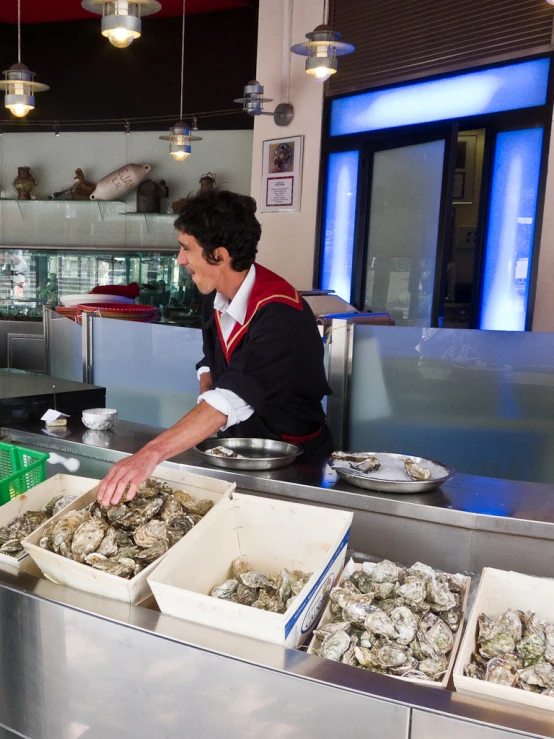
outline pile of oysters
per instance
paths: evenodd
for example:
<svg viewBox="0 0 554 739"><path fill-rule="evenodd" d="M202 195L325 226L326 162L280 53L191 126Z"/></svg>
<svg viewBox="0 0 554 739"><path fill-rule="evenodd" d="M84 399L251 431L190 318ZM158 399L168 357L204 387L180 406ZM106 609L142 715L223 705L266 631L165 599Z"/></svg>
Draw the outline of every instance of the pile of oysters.
<svg viewBox="0 0 554 739"><path fill-rule="evenodd" d="M310 578L312 573L305 573L299 570L290 570L283 568L278 576L274 578L264 573L255 571L243 557L233 559L230 570L230 578L223 583L213 588L210 595L214 597L264 610L282 614L289 608Z"/></svg>
<svg viewBox="0 0 554 739"><path fill-rule="evenodd" d="M497 619L492 619L483 613L478 617L477 644L471 663L465 666L464 671L466 676L554 697L554 624L539 620L533 611L522 612L509 609Z"/></svg>
<svg viewBox="0 0 554 739"><path fill-rule="evenodd" d="M315 652L323 657L384 674L435 681L440 681L447 671L450 653L454 644L454 634L463 624L462 605L468 578L458 574L437 573L430 566L417 562L408 569L401 568L389 560L384 560L378 563L364 562L360 568L352 562L346 566L340 585L332 589L330 596L330 611L332 618L326 623L325 618L313 635L317 638Z"/></svg>
<svg viewBox="0 0 554 739"><path fill-rule="evenodd" d="M125 578L135 577L140 571L166 553L169 547L181 539L213 506L213 500L197 500L187 492L180 490L173 491L165 482L150 478L139 487L136 497L129 501L103 508L96 501L84 509L71 511L44 527L39 543L41 547L104 572Z"/></svg>
<svg viewBox="0 0 554 739"><path fill-rule="evenodd" d="M11 520L6 527L0 527L0 552L9 556L17 559L25 554L21 541L78 497L74 495L65 496L61 495L56 495L39 510L30 510L23 513Z"/></svg>

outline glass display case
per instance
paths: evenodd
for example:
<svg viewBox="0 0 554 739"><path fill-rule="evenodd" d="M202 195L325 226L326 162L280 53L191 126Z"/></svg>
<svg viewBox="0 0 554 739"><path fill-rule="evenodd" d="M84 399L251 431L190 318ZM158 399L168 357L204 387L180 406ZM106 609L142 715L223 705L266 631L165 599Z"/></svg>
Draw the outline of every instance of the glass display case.
<svg viewBox="0 0 554 739"><path fill-rule="evenodd" d="M25 248L0 248L0 318L15 320L42 320L42 305L57 306L62 295L87 293L96 286L137 282L141 287L138 304L157 306L160 310L160 322L199 327L200 307L199 294L186 269L177 265L177 249L142 250L99 248L94 249L48 248L33 247Z"/></svg>

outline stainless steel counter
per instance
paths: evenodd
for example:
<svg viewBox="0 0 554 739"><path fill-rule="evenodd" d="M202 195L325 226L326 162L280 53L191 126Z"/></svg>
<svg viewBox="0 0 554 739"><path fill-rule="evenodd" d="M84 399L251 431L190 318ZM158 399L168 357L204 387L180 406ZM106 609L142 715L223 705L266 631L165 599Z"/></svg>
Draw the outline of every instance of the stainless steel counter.
<svg viewBox="0 0 554 739"><path fill-rule="evenodd" d="M431 688L424 688L275 646L181 621L146 608L123 604L56 585L28 574L15 576L0 572L0 646L2 677L0 684L0 739L14 735L44 739L72 739L98 737L205 737L291 739L346 736L405 738L448 737L491 739L520 735L554 737L554 721L545 714L502 707ZM298 465L271 473L230 473L210 467L202 471L212 476L235 480L242 491L355 510L351 546L363 552L404 561L419 559L447 570L479 571L483 565L510 567L532 574L553 574L554 528L551 487L542 485L507 482L468 476L456 477L438 493L422 496L386 496L367 493L343 484L323 465ZM50 451L49 475L63 470L68 457L79 461L79 474L101 477L113 462L143 445L158 430L134 424L121 423L91 444L82 444L85 429L79 424L70 427L64 439L42 433L42 425L8 430L15 442ZM171 461L199 470L196 454L190 453ZM489 504L504 515L494 516L479 513Z"/></svg>

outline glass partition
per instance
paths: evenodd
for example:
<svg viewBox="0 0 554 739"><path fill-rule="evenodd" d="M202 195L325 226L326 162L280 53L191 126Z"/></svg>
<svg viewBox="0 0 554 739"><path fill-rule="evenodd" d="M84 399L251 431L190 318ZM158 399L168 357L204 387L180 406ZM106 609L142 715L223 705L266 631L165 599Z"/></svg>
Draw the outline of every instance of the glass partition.
<svg viewBox="0 0 554 739"><path fill-rule="evenodd" d="M50 322L50 374L54 377L81 382L83 378L82 361L82 330L80 325L69 319L62 317L56 318L54 313Z"/></svg>
<svg viewBox="0 0 554 739"><path fill-rule="evenodd" d="M199 388L195 365L202 356L201 330L185 327L157 325L99 318L94 318L92 322L93 346L93 384L106 388L106 406L118 409L120 419L167 428L172 425L196 405Z"/></svg>
<svg viewBox="0 0 554 739"><path fill-rule="evenodd" d="M554 335L547 333L534 333L356 325L354 329L353 361L348 401L348 422L345 448L406 453L435 459L455 468L457 472L510 479L554 483Z"/></svg>
<svg viewBox="0 0 554 739"><path fill-rule="evenodd" d="M171 253L152 251L114 251L97 249L88 251L75 250L5 249L0 248L0 318L10 318L18 320L42 320L42 305L59 305L60 296L87 293L97 285L138 283L141 287L138 303L158 307L164 322L190 326L199 326L200 302L198 291L186 269L177 265L177 248Z"/></svg>

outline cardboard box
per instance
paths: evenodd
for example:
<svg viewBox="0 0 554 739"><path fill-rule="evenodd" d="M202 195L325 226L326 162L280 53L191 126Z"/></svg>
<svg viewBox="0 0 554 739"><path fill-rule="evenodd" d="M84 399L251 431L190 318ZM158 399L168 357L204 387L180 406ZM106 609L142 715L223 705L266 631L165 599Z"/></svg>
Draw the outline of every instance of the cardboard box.
<svg viewBox="0 0 554 739"><path fill-rule="evenodd" d="M39 510L53 498L57 495L75 495L80 496L98 486L98 480L90 478L64 474L56 474L56 475L31 488L26 492L14 498L0 507L0 527L7 526L8 522L27 511ZM0 552L0 569L11 572L26 571L30 563L29 554L24 554L18 560Z"/></svg>
<svg viewBox="0 0 554 739"><path fill-rule="evenodd" d="M405 677L390 675L388 676L411 683L428 687L441 688L446 688L451 675L462 636L463 626L463 620L458 629L454 634L454 643L449 657L449 661L447 670L441 681L433 681L410 677ZM344 579L349 577L354 571L362 569L362 565L351 560L347 564L340 578L339 585ZM332 616L329 602L320 620L315 628L316 630L332 621ZM321 641L318 637L314 636L306 652L315 656L321 645ZM471 580L469 577L466 577L466 587L462 599L462 610L465 615ZM356 667L355 669L364 669Z"/></svg>
<svg viewBox="0 0 554 739"><path fill-rule="evenodd" d="M44 549L38 546L45 524L23 540L23 545L43 574L52 581L94 594L136 604L148 597L151 593L147 578L164 558L163 556L149 565L136 576L130 579L122 578L99 570ZM173 489L183 489L198 499L209 498L217 505L191 530L202 527L220 502L230 495L236 484L196 474L174 470L161 466L156 468L152 476L165 482ZM81 509L94 501L97 494L97 487L71 504L51 520L56 520L69 511Z"/></svg>
<svg viewBox="0 0 554 739"><path fill-rule="evenodd" d="M511 687L488 682L464 676L464 668L471 660L471 656L476 647L477 620L481 612L492 618L499 618L508 608L525 611L530 610L534 611L539 619L554 623L554 580L535 577L513 572L484 567L477 593L454 669L453 677L456 691L463 694L491 700L498 703L519 704L550 712L554 711L554 698Z"/></svg>
<svg viewBox="0 0 554 739"><path fill-rule="evenodd" d="M342 570L353 514L348 512L235 493L231 499L226 499L214 510L202 528L197 527L178 543L148 580L161 611L180 618L289 647L296 647L308 637L323 607L328 593ZM229 578L231 562L238 556L245 557L254 570L276 577L283 568L313 573L307 584L283 615L211 597L211 590Z"/></svg>

